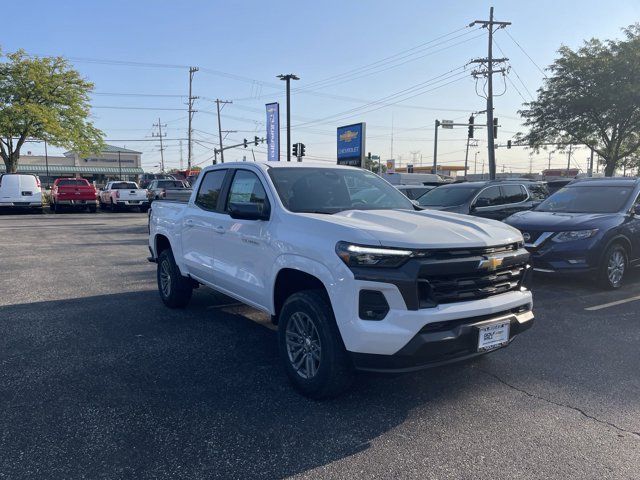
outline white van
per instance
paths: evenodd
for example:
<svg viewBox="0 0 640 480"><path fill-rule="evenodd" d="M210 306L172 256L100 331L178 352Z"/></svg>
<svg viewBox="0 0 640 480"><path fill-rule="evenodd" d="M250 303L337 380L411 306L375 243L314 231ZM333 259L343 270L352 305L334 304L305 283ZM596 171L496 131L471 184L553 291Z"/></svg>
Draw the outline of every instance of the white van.
<svg viewBox="0 0 640 480"><path fill-rule="evenodd" d="M0 174L0 207L42 209L42 194L40 181L37 176L29 174Z"/></svg>

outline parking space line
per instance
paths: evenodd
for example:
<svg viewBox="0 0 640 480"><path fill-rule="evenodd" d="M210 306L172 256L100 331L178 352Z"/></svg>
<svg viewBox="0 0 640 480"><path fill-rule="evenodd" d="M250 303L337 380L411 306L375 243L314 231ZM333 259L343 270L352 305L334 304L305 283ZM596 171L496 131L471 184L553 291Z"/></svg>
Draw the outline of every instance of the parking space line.
<svg viewBox="0 0 640 480"><path fill-rule="evenodd" d="M632 297L616 301L598 305L584 308L587 311L595 311L606 308L623 304L634 301L640 300L640 295Z"/></svg>

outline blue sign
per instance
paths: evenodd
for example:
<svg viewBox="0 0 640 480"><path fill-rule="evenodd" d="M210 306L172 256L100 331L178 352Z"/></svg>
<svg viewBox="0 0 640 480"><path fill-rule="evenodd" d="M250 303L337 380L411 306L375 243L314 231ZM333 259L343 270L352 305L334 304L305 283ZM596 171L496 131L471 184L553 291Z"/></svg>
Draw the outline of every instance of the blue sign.
<svg viewBox="0 0 640 480"><path fill-rule="evenodd" d="M358 123L337 128L337 164L362 167L364 159L365 143L365 139L366 123Z"/></svg>
<svg viewBox="0 0 640 480"><path fill-rule="evenodd" d="M266 125L267 131L267 148L268 152L267 159L269 161L280 161L280 133L279 110L279 103L274 103L266 104L267 121Z"/></svg>

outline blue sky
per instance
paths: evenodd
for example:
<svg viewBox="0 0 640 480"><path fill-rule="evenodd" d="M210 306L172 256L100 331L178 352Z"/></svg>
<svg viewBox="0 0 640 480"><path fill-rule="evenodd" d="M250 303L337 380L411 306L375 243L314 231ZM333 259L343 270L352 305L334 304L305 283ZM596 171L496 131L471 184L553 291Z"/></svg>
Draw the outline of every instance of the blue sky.
<svg viewBox="0 0 640 480"><path fill-rule="evenodd" d="M189 64L202 68L194 77L194 94L200 97L196 102L194 164L209 165L216 136L215 97L235 101L223 109L223 128L239 131L228 135L228 143L265 134L264 103L280 101L284 111L283 84L275 78L278 73L295 73L301 77L292 100L293 142L305 142L309 158L335 160L335 127L359 121L367 121L367 151L390 158L393 123L393 155L398 161L430 164L433 153L433 124L435 119L465 120L472 110L484 110L484 100L476 95L474 79L462 68L472 58L486 56L486 31L465 27L474 19L487 19L490 5L495 7L496 19L512 21L508 31L539 67L550 65L560 44L576 47L587 37L619 38L621 28L640 20L640 1L622 0L608 4L590 0L520 2L513 1L337 1L310 2L288 1L98 2L29 2L29 12L20 21L4 22L1 46L4 52L24 48L29 54L66 56L85 77L95 83L93 118L110 143L142 151L144 167L151 170L160 162L157 142L149 141L158 118L167 125L165 160L167 167L178 167L180 155L179 139L186 138L186 101ZM505 82L507 91L494 102L502 127L497 142L504 143L520 128L517 111L542 83L542 73L503 30L496 33L496 55L509 57L512 70ZM532 156L524 149L498 150L498 168L522 172L546 166L547 153ZM440 131L439 162L463 164L466 129ZM486 155L485 132L478 132L478 149L472 148L470 158L478 150L478 172ZM241 149L226 153L226 160L252 158L252 151ZM566 166L566 154L554 154L552 166ZM574 161L584 167L587 152L577 151ZM496 93L503 91L503 78L496 77ZM254 151L257 159L265 159L264 146ZM39 154L41 148L33 143L27 149ZM404 90L380 104L373 102ZM152 63L159 66L141 66L134 63ZM183 141L185 165L187 143ZM355 70L372 63L368 70ZM133 63L116 64L104 60Z"/></svg>

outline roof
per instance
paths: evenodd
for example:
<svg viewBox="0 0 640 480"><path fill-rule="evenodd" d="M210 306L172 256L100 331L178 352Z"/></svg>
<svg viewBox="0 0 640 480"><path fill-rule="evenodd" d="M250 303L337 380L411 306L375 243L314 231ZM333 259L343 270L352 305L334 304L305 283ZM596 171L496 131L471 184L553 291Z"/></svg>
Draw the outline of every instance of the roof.
<svg viewBox="0 0 640 480"><path fill-rule="evenodd" d="M298 162L294 161L290 162L282 161L272 161L274 162L258 161L255 162L251 161L241 162L226 162L223 164L217 164L213 167L220 167L222 166L232 168L245 167L249 165L254 165L265 171L271 168L335 168L360 169L356 167L347 166L329 162ZM210 165L207 169L212 169Z"/></svg>
<svg viewBox="0 0 640 480"><path fill-rule="evenodd" d="M53 165L45 166L47 165L22 165L18 164L18 173L29 173L43 175L60 174L135 174L135 175L143 173L143 169L138 167L110 167L88 166L75 166ZM4 164L0 164L0 172L6 171L6 168Z"/></svg>
<svg viewBox="0 0 640 480"><path fill-rule="evenodd" d="M137 151L120 147L109 145L105 145L103 149L102 149L100 153L116 153L118 152L132 154L142 154L142 152ZM75 152L69 151L64 153L64 155L72 154Z"/></svg>
<svg viewBox="0 0 640 480"><path fill-rule="evenodd" d="M587 185L610 186L633 186L640 183L640 181L638 178L628 177L609 177L607 178L587 178L577 179L573 180L569 186L583 186Z"/></svg>

